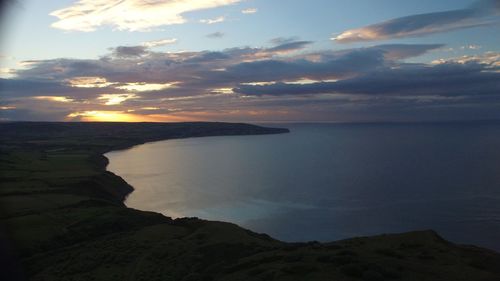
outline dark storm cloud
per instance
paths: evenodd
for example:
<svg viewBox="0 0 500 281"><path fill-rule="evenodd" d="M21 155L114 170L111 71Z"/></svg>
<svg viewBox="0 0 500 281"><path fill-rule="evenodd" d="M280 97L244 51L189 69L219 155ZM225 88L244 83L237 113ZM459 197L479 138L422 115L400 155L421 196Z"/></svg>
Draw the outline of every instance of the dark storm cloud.
<svg viewBox="0 0 500 281"><path fill-rule="evenodd" d="M456 10L414 15L398 18L379 23L356 29L346 30L333 39L338 42L343 43L383 40L396 38L422 36L429 34L474 27L491 24L495 22L498 23L498 17L500 10L500 0L482 0L467 8Z"/></svg>

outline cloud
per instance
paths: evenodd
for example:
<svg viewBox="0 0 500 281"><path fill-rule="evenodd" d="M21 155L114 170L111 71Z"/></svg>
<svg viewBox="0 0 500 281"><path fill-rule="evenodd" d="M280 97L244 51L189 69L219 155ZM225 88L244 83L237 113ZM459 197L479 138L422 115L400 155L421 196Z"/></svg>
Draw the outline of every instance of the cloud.
<svg viewBox="0 0 500 281"><path fill-rule="evenodd" d="M112 48L113 52L112 55L116 57L121 58L139 57L144 55L148 52L146 46L120 46L113 49Z"/></svg>
<svg viewBox="0 0 500 281"><path fill-rule="evenodd" d="M476 97L496 95L500 92L500 70L499 61L487 63L477 60L472 60L462 63L451 60L434 65L402 65L396 68L386 67L364 73L354 77L332 82L322 82L302 84L276 83L265 85L241 85L234 90L240 94L251 95L312 95L329 93L335 94L375 95L380 96L416 96L420 97L431 96L437 96L448 97L453 96Z"/></svg>
<svg viewBox="0 0 500 281"><path fill-rule="evenodd" d="M494 23L498 23L498 17L500 10L500 0L482 0L467 8L456 10L414 15L394 19L379 23L356 29L347 30L331 39L340 43L347 43L367 41L385 40L397 38L423 36L429 34L487 25Z"/></svg>
<svg viewBox="0 0 500 281"><path fill-rule="evenodd" d="M179 40L175 38L170 38L168 39L155 40L151 41L143 42L142 45L148 48L152 48L159 47L167 45L174 44Z"/></svg>
<svg viewBox="0 0 500 281"><path fill-rule="evenodd" d="M224 37L225 35L225 33L221 32L215 32L213 33L207 34L206 37L214 39L218 39Z"/></svg>
<svg viewBox="0 0 500 281"><path fill-rule="evenodd" d="M4 110L0 111L0 121L8 121L12 120L21 121L36 121L40 120L49 121L60 121L65 120L66 116L71 113L71 110L51 107L45 108L40 107L40 102L37 107L27 108L17 108L10 110Z"/></svg>
<svg viewBox="0 0 500 281"><path fill-rule="evenodd" d="M0 68L0 78L7 78L12 77L15 72L15 70L10 68Z"/></svg>
<svg viewBox="0 0 500 281"><path fill-rule="evenodd" d="M104 100L106 102L103 104L108 105L116 105L120 104L125 101L131 99L137 98L138 97L134 94L103 94L96 99L100 100Z"/></svg>
<svg viewBox="0 0 500 281"><path fill-rule="evenodd" d="M128 47L120 46L111 49L111 54L97 59L61 59L29 61L27 67L16 72L17 78L32 81L43 81L51 85L56 81L61 81L65 85L82 87L86 85L90 88L103 88L107 87L120 88L131 83L161 84L172 83L186 86L186 82L207 81L230 83L261 81L276 81L282 79L287 80L308 77L312 79L328 79L346 77L380 67L391 65L395 61L417 56L442 46L434 44L398 45L383 45L366 48L350 49L332 52L301 53L295 54L297 50L302 50L312 42L306 41L295 41L267 48L233 48L215 52L211 51L195 52L157 52L149 51L143 47ZM308 59L309 55L315 59Z"/></svg>
<svg viewBox="0 0 500 281"><path fill-rule="evenodd" d="M256 48L247 47L231 48L217 51L175 52L155 51L145 48L117 46L98 59L65 59L37 60L25 62L25 67L15 71L15 78L0 79L1 106L7 108L3 118L22 118L22 113L43 120L40 116L47 113L47 118L94 118L106 118L114 120L129 120L142 116L144 120L170 120L174 118L214 119L231 121L296 120L324 120L331 119L347 121L383 117L397 118L413 112L413 118L430 118L428 112L447 112L446 117L457 116L466 110L471 117L474 110L483 117L486 113L500 116L500 69L500 53L488 53L424 63L406 63L406 59L419 56L444 46L437 44L396 44L338 50L311 51L307 48L313 42L294 40L279 40L271 46ZM48 114L52 110L59 114Z"/></svg>
<svg viewBox="0 0 500 281"><path fill-rule="evenodd" d="M475 44L468 44L470 45L461 46L460 49L463 50L477 50L482 48L482 46Z"/></svg>
<svg viewBox="0 0 500 281"><path fill-rule="evenodd" d="M372 47L369 47L366 49L379 50L384 53L385 58L389 60L400 60L408 58L417 57L426 53L430 51L439 49L444 47L446 45L440 44L388 44L384 45L380 45Z"/></svg>
<svg viewBox="0 0 500 281"><path fill-rule="evenodd" d="M60 102L67 103L74 102L74 100L73 99L61 96L36 96L35 99L40 100L47 100L56 102Z"/></svg>
<svg viewBox="0 0 500 281"><path fill-rule="evenodd" d="M312 44L314 42L308 41L295 41L291 42L287 42L274 47L269 49L269 51L274 52L287 52L293 50L303 49L304 48L308 45Z"/></svg>
<svg viewBox="0 0 500 281"><path fill-rule="evenodd" d="M485 53L473 55L457 57L458 58L441 59L433 61L432 64L436 64L457 63L461 64L474 63L478 63L484 65L488 65L494 67L500 68L500 53L496 52L485 52Z"/></svg>
<svg viewBox="0 0 500 281"><path fill-rule="evenodd" d="M245 62L228 67L226 73L222 74L214 74L213 80L222 79L225 81L237 81L250 82L257 81L261 82L285 80L310 79L336 79L348 77L354 75L360 71L364 71L384 65L383 53L375 51L353 51L332 60L321 62L316 62L300 59L299 60L285 61L274 59L251 62Z"/></svg>
<svg viewBox="0 0 500 281"><path fill-rule="evenodd" d="M195 1L187 0L166 0L162 1L150 0L81 0L68 7L51 12L50 15L58 18L58 20L52 24L52 27L69 31L79 31L88 32L93 31L100 27L106 26L110 26L119 30L136 31L146 31L155 27L185 23L186 19L182 15L187 12L213 8L224 6L240 2L240 0L199 0Z"/></svg>
<svg viewBox="0 0 500 281"><path fill-rule="evenodd" d="M247 9L243 9L241 12L241 13L246 14L254 14L258 12L258 9L256 8L245 8Z"/></svg>
<svg viewBox="0 0 500 281"><path fill-rule="evenodd" d="M53 96L66 97L69 99L75 99L80 100L89 98L90 99L96 97L100 94L104 94L107 90L106 88L79 88L68 85L61 81L40 80L28 79L17 77L18 78L0 79L0 92L3 99L32 97L37 96Z"/></svg>
<svg viewBox="0 0 500 281"><path fill-rule="evenodd" d="M278 37L270 40L270 43L274 45L279 45L296 41L299 41L299 38L297 37Z"/></svg>
<svg viewBox="0 0 500 281"><path fill-rule="evenodd" d="M408 45L400 44L398 45L384 45L366 48L350 49L333 52L328 52L311 55L319 61L305 59L309 56L306 54L304 59L300 54L297 58L287 60L271 59L267 59L250 62L244 62L227 67L226 73L216 73L210 78L214 81L222 80L250 82L254 81L265 82L272 81L309 79L313 80L332 79L343 79L383 67L387 67L391 66L393 61L418 56L424 53L442 46L433 44L427 45L422 44L414 45ZM281 50L284 49L278 46L267 50L268 51L275 49ZM286 43L287 46L293 45L298 46L302 44Z"/></svg>
<svg viewBox="0 0 500 281"><path fill-rule="evenodd" d="M201 18L200 23L211 24L220 23L225 21L225 17L223 16L218 17L213 19L202 19Z"/></svg>
<svg viewBox="0 0 500 281"><path fill-rule="evenodd" d="M308 54L294 54L297 50L302 50L312 42L297 41L267 48L232 48L217 52L189 52L165 53L148 51L142 47L125 47L121 46L111 49L111 54L94 60L62 59L28 61L28 68L17 70L17 79L4 81L12 83L12 90L17 87L21 90L26 86L26 90L34 88L46 89L59 95L66 90L73 91L77 88L102 94L102 91L139 91L144 92L162 90L170 94L186 95L190 91L196 93L202 89L233 87L239 83L304 79L335 79L346 78L379 68L391 66L395 61L420 55L437 48L442 45L384 45L367 48L351 49L333 52L327 51L312 54L314 60L308 59Z"/></svg>

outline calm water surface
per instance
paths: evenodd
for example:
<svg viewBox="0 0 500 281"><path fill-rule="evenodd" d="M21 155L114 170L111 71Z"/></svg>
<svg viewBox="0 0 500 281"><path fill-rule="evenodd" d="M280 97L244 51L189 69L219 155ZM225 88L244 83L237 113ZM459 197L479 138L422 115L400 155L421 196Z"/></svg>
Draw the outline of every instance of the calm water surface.
<svg viewBox="0 0 500 281"><path fill-rule="evenodd" d="M127 206L143 210L157 211L173 217L192 216L213 220L230 221L257 232L265 232L279 239L290 241L316 240L325 241L365 235L426 229L435 229L446 238L456 242L474 244L500 250L500 124L478 124L334 125L330 124L282 125L291 129L291 134L252 136L211 137L156 142L106 154L111 161L107 169L121 176L136 189L126 201Z"/></svg>

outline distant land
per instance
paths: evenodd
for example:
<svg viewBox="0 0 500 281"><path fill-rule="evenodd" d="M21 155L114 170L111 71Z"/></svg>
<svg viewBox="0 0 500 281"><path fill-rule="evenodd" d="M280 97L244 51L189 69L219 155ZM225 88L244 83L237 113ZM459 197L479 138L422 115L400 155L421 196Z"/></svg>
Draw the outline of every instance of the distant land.
<svg viewBox="0 0 500 281"><path fill-rule="evenodd" d="M357 238L328 243L309 242L285 243L263 234L258 234L227 222L208 221L196 218L172 219L160 214L127 208L122 202L133 188L117 175L105 170L108 162L103 153L153 141L194 137L288 133L288 129L264 127L246 124L193 122L189 123L67 123L45 122L0 122L0 218L2 265L1 280L163 280L190 281L231 280L474 280L500 280L500 254L487 249L450 243L431 230Z"/></svg>

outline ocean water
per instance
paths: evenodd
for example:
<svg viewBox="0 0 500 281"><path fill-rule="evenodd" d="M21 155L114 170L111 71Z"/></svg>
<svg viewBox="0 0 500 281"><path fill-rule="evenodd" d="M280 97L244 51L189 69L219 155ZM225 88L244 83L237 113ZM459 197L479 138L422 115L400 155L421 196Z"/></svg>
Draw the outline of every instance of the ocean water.
<svg viewBox="0 0 500 281"><path fill-rule="evenodd" d="M127 199L126 205L133 208L159 212L172 217L194 216L206 219L232 222L257 232L263 232L284 241L331 241L350 237L428 229L434 229L445 238L457 243L472 244L500 250L500 123L476 123L406 124L272 124L290 129L292 133L276 135L211 137L161 141L137 146L127 150L111 152L105 155L110 159L109 170L124 178L136 189Z"/></svg>

